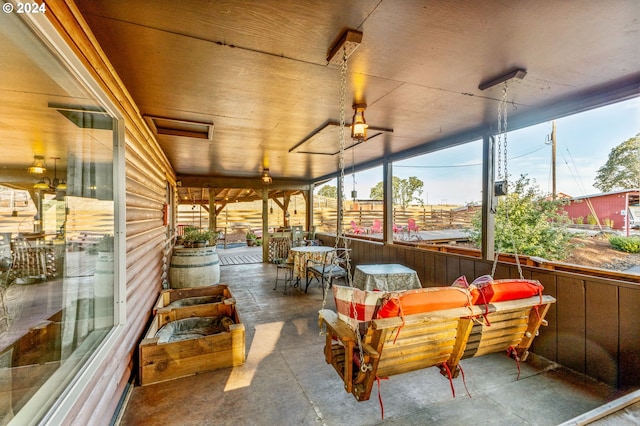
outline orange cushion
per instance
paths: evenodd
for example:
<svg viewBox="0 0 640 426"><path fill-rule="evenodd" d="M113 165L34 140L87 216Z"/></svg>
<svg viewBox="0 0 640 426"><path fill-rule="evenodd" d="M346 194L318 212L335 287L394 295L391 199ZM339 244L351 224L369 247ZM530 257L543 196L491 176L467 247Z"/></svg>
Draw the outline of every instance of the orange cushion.
<svg viewBox="0 0 640 426"><path fill-rule="evenodd" d="M493 280L480 283L472 284L470 288L473 304L483 304L492 302L505 301L531 297L537 295L541 295L544 288L540 282L536 280L514 279L502 279L498 280Z"/></svg>
<svg viewBox="0 0 640 426"><path fill-rule="evenodd" d="M385 318L394 317L454 308L469 306L471 301L469 293L467 290L455 287L431 287L394 293L390 293L379 309L377 314L377 318Z"/></svg>

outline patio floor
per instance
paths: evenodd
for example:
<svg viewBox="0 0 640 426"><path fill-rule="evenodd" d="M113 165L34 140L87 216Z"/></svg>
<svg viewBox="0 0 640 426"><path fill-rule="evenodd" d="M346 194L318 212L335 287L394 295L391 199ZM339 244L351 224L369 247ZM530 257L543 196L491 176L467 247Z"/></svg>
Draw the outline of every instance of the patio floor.
<svg viewBox="0 0 640 426"><path fill-rule="evenodd" d="M411 425L437 424L442 425L477 424L506 425L556 425L595 408L619 396L619 392L605 385L546 360L531 355L530 361L521 365L520 379L516 380L518 371L513 361L501 353L462 361L470 397L466 393L461 378L455 379L455 398L452 394L449 382L433 368L397 376L381 381L380 390L374 389L370 401L358 402L344 390L342 383L332 367L325 363L323 351L324 337L318 334L317 313L323 306L334 309L332 296L323 301L321 289L313 284L306 293L295 289L284 295L282 285L273 291L276 265L258 264L221 266L221 283L227 283L236 300L239 313L246 328L247 359L243 366L218 370L142 387L136 386L131 388L118 421L121 425L287 425L373 425L382 423L380 397L384 408L384 424Z"/></svg>

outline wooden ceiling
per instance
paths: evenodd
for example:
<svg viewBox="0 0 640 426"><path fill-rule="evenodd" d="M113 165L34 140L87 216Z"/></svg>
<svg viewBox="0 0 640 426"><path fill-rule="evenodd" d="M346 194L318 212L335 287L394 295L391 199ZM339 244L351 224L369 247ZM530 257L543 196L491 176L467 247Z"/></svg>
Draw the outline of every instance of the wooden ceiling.
<svg viewBox="0 0 640 426"><path fill-rule="evenodd" d="M355 171L391 160L477 139L495 126L502 85L481 91L478 85L518 67L527 71L525 79L509 81L509 130L638 95L640 84L640 3L636 0L593 1L569 0L512 1L324 0L307 1L285 0L138 0L126 3L108 0L75 0L78 7L152 129L158 127L158 141L180 179L258 179L263 168L268 167L275 183L306 183L331 176L338 171L339 132L329 123L340 121L340 68L326 63L328 49L347 28L363 32L362 42L347 61L346 122L351 123L352 102L366 102L367 124L387 131L352 148ZM12 152L11 162L17 169L29 166L37 147L25 144L25 135L11 134L15 122L3 121L3 144ZM0 84L12 107L47 101L58 93L36 89L17 90L9 78ZM65 154L64 135L60 122L34 120L45 144L54 145ZM3 69L19 72L21 52L2 49ZM31 75L25 63L25 78Z"/></svg>
<svg viewBox="0 0 640 426"><path fill-rule="evenodd" d="M363 33L362 42L348 60L346 107L347 123L351 123L352 102L367 102L366 118L369 125L394 130L355 147L355 164L367 164L442 141L477 137L497 120L497 108L503 87L480 91L479 84L517 67L527 70L526 78L511 83L507 98L513 105L508 115L514 124L544 120L562 104L587 102L593 94L605 96L621 87L637 87L640 80L640 5L637 0L616 0L611 2L539 0L534 2L377 0L263 0L191 1L141 0L124 4L108 0L76 0L79 8L144 115L213 124L212 140L158 134L158 139L178 175L258 178L263 167L268 167L275 180L285 178L312 180L337 172L339 155L301 153L293 148L330 122L340 120L340 67L327 66L327 51L347 27ZM331 134L321 143L331 145L325 152L336 152L340 142Z"/></svg>

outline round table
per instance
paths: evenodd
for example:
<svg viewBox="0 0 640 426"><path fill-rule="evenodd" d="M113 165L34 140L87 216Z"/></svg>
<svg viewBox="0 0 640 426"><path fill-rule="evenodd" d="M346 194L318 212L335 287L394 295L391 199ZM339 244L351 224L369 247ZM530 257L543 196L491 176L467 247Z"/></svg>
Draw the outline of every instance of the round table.
<svg viewBox="0 0 640 426"><path fill-rule="evenodd" d="M371 264L369 265L358 265L355 269L353 279L353 286L362 290L401 291L399 290L418 289L422 287L418 277L417 272L403 265L397 264Z"/></svg>
<svg viewBox="0 0 640 426"><path fill-rule="evenodd" d="M324 261L325 255L329 252L335 251L335 247L323 246L301 246L297 247L290 248L290 255L293 259L294 267L294 277L298 279L301 278L305 278L307 260L312 259L313 261L320 262Z"/></svg>

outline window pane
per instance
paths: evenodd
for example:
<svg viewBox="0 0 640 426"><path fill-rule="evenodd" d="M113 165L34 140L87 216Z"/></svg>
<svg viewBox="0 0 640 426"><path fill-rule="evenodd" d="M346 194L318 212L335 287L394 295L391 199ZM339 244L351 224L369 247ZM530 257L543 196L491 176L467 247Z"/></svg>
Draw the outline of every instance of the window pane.
<svg viewBox="0 0 640 426"><path fill-rule="evenodd" d="M393 163L394 199L393 226L394 240L412 242L422 244L466 244L472 224L472 219L480 210L482 195L482 140L472 142Z"/></svg>
<svg viewBox="0 0 640 426"><path fill-rule="evenodd" d="M621 251L616 251L609 241L611 234L623 237L636 235L640 232L631 226L634 209L638 204L640 180L640 98L630 100L566 117L560 119L508 133L506 153L502 143L502 167L507 169L510 183L509 196L501 198L497 216L496 237L505 236L502 242L496 241L502 250L513 253L515 246L521 254L574 264L622 271L639 266L635 258ZM559 206L551 206L555 195ZM518 213L526 211L527 217Z"/></svg>
<svg viewBox="0 0 640 426"><path fill-rule="evenodd" d="M331 180L316 186L314 190L313 205L314 224L317 232L336 233L337 231L337 179L333 179Z"/></svg>
<svg viewBox="0 0 640 426"><path fill-rule="evenodd" d="M56 390L51 394L38 394L37 406L46 410L60 394L114 325L114 264L113 121L89 92L14 14L1 14L0 19L0 54L3 64L0 68L0 92L5 101L0 106L0 114L10 125L0 126L3 154L0 160L0 423L4 424L18 414L22 417L27 410L22 411L43 385Z"/></svg>
<svg viewBox="0 0 640 426"><path fill-rule="evenodd" d="M354 173L345 176L345 202L344 206L345 212L343 225L345 234L358 235L365 235L370 238L377 239L382 239L383 205L382 193L381 192L383 176L382 167L378 167Z"/></svg>

